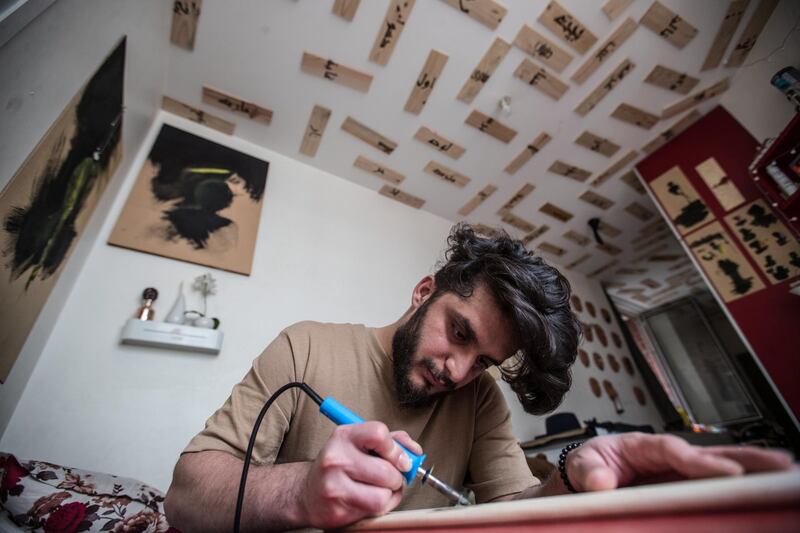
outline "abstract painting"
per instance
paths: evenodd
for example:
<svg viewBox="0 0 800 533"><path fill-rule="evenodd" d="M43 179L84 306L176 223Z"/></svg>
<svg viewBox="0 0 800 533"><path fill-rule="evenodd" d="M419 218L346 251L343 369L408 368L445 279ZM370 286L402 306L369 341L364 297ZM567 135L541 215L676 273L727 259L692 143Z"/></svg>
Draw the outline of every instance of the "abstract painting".
<svg viewBox="0 0 800 533"><path fill-rule="evenodd" d="M140 172L109 239L108 244L248 275L251 270L269 163L257 158L165 124L161 129Z"/></svg>
<svg viewBox="0 0 800 533"><path fill-rule="evenodd" d="M94 74L72 99L0 194L0 230L2 242L2 257L0 261L0 300L4 304L0 310L0 383L5 381L37 318L110 178L119 164L122 154L121 143L125 54L125 41L124 37Z"/></svg>
<svg viewBox="0 0 800 533"><path fill-rule="evenodd" d="M650 187L679 231L681 235L685 235L713 219L710 211L679 166L675 166L651 182Z"/></svg>

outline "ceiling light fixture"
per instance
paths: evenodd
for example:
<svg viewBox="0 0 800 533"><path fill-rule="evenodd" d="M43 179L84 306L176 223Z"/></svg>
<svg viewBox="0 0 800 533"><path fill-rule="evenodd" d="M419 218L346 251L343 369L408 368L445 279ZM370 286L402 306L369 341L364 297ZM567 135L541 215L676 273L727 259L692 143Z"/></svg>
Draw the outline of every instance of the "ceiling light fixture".
<svg viewBox="0 0 800 533"><path fill-rule="evenodd" d="M498 102L498 108L500 109L501 113L509 117L511 113L511 97L506 95L501 98Z"/></svg>
<svg viewBox="0 0 800 533"><path fill-rule="evenodd" d="M599 218L595 217L588 220L588 224L592 230L595 240L599 245L603 245L604 243L599 233L599 226L601 222Z"/></svg>

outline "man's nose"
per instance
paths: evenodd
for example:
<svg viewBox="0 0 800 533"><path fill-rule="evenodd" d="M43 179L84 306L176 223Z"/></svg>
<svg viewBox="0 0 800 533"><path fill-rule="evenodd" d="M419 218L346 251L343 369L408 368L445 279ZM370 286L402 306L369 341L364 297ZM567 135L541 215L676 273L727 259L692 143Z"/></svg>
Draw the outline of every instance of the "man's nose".
<svg viewBox="0 0 800 533"><path fill-rule="evenodd" d="M445 365L449 379L456 385L466 379L474 363L475 356L465 352L450 353L450 355L445 362Z"/></svg>

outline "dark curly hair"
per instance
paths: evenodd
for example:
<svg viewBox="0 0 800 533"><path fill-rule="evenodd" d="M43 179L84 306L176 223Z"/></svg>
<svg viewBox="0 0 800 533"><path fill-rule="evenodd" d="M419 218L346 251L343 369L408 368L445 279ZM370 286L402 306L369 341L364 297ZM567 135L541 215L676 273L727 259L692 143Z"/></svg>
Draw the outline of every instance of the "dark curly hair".
<svg viewBox="0 0 800 533"><path fill-rule="evenodd" d="M533 414L542 414L555 410L571 386L571 366L575 361L581 333L581 325L569 307L571 285L560 272L526 249L522 242L511 238L504 230L493 230L485 235L477 233L473 227L461 222L451 230L444 262L434 275L436 287L434 297L449 291L467 299L481 282L491 291L507 320L511 323L514 334L514 344L518 349L510 364L500 368L503 378L516 394L526 412Z"/></svg>

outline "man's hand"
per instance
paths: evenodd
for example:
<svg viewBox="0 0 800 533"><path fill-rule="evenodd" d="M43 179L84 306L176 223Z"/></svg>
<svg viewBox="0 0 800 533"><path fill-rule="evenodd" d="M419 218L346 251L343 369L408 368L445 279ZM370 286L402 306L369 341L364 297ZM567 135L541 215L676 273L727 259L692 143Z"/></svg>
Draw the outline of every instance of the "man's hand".
<svg viewBox="0 0 800 533"><path fill-rule="evenodd" d="M401 502L404 479L400 471L407 472L411 466L410 459L396 443L400 442L413 453L422 453L421 447L403 431L391 432L381 422L367 422L362 424L338 426L311 466L306 479L303 505L312 526L323 528L339 527L368 516L381 515L395 508Z"/></svg>

